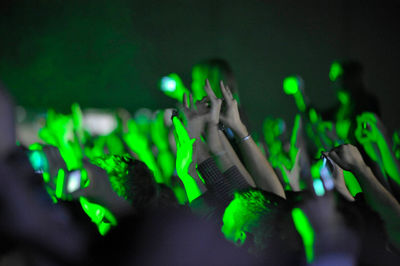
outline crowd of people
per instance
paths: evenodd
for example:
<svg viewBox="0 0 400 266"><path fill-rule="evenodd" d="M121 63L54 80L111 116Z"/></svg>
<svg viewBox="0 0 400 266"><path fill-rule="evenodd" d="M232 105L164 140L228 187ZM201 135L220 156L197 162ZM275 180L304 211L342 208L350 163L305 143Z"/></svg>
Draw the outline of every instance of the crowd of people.
<svg viewBox="0 0 400 266"><path fill-rule="evenodd" d="M109 132L103 133L93 130L84 123L85 110L73 103L70 114L62 114L50 109L38 134L40 142L22 144L16 136L15 104L4 86L0 86L0 265L400 265L400 139L397 132L389 133L380 119L379 102L365 90L362 65L353 61L334 61L328 75L337 94L337 105L328 110L318 110L308 98L301 76L289 76L283 82L283 90L299 109L291 127L283 119L268 117L262 126L263 135L252 134L248 126L245 107L241 105L239 89L229 64L219 58L197 63L192 70L192 85L186 86L175 72L161 79L160 88L165 95L176 99L176 107L147 113L139 112L131 116L128 112L115 111L113 118L116 126Z"/></svg>

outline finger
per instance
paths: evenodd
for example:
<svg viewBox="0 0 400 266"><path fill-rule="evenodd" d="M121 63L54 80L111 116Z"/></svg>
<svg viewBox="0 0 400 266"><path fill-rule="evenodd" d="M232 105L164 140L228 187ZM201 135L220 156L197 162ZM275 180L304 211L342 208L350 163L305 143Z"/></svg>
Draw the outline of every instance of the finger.
<svg viewBox="0 0 400 266"><path fill-rule="evenodd" d="M225 86L226 91L229 96L230 99L233 100L234 100L234 99L233 95L229 86Z"/></svg>
<svg viewBox="0 0 400 266"><path fill-rule="evenodd" d="M222 93L225 101L228 105L230 104L232 100L231 96L228 92L225 86L224 85L222 80L221 79L220 84Z"/></svg>
<svg viewBox="0 0 400 266"><path fill-rule="evenodd" d="M191 107L193 110L194 106L193 96L191 93L189 96L190 105L190 109Z"/></svg>
<svg viewBox="0 0 400 266"><path fill-rule="evenodd" d="M183 102L182 100L184 108L189 108L187 100L187 95L185 92L183 95Z"/></svg>
<svg viewBox="0 0 400 266"><path fill-rule="evenodd" d="M212 102L211 111L213 114L218 115L219 115L221 109L222 101L221 99L216 99L216 101Z"/></svg>
<svg viewBox="0 0 400 266"><path fill-rule="evenodd" d="M340 157L337 152L338 151L333 150L328 153L328 158L330 158L333 162L339 166L341 166L341 161L342 161Z"/></svg>
<svg viewBox="0 0 400 266"><path fill-rule="evenodd" d="M211 87L210 83L208 79L206 79L206 83L204 87L205 90L211 101L215 100L217 98L214 92Z"/></svg>
<svg viewBox="0 0 400 266"><path fill-rule="evenodd" d="M178 139L180 143L183 143L189 139L189 136L185 128L180 120L176 117L174 117L173 121L175 128L175 129L177 133Z"/></svg>

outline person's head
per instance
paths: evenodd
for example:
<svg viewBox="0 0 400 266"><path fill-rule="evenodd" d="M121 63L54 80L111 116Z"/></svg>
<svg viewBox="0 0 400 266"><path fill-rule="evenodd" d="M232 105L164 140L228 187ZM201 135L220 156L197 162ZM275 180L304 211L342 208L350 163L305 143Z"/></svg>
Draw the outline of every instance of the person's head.
<svg viewBox="0 0 400 266"><path fill-rule="evenodd" d="M154 203L158 193L157 189L158 189L152 173L146 165L146 164L141 161L135 159L128 155L107 155L105 156L99 157L92 160L94 164L104 169L107 173L113 189L119 196L131 203L136 210L140 210Z"/></svg>
<svg viewBox="0 0 400 266"><path fill-rule="evenodd" d="M278 197L260 190L254 189L234 193L234 198L225 210L223 217L223 225L221 230L227 239L238 245L243 245L247 237L246 233L251 233L256 241L265 237L260 235L260 226L266 226L265 230L271 230L277 207L280 200Z"/></svg>
<svg viewBox="0 0 400 266"><path fill-rule="evenodd" d="M233 72L229 64L225 60L218 58L213 58L206 60L202 61L194 65L192 69L192 90L195 102L196 101L200 100L207 95L204 89L205 80L208 79L214 92L218 98L222 98L222 94L219 83L222 79L223 83L228 86L235 98L237 98L237 89L236 82L234 77Z"/></svg>

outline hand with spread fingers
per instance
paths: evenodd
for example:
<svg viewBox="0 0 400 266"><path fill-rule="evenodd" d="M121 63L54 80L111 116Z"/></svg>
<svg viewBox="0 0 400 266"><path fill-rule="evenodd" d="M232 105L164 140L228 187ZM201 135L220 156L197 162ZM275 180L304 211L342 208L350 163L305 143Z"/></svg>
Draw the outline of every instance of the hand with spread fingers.
<svg viewBox="0 0 400 266"><path fill-rule="evenodd" d="M221 81L220 83L221 89L226 107L225 113L220 115L220 119L224 124L225 125L230 128L237 134L239 138L242 138L248 135L248 132L244 124L242 123L239 112L238 105L237 101L234 99L232 94L229 88Z"/></svg>

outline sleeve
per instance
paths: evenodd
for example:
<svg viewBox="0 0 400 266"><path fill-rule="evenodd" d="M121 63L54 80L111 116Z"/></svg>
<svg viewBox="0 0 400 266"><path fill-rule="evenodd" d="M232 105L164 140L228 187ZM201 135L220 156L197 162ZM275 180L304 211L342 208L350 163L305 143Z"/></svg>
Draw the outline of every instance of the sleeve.
<svg viewBox="0 0 400 266"><path fill-rule="evenodd" d="M235 166L233 166L227 170L223 173L224 178L230 183L231 194L238 190L242 190L251 188L251 187L240 172L238 168Z"/></svg>
<svg viewBox="0 0 400 266"><path fill-rule="evenodd" d="M230 184L224 181L224 174L220 171L212 157L210 158L199 164L197 168L206 185L207 188L213 195L218 202L224 204L228 204L232 199L232 189Z"/></svg>

